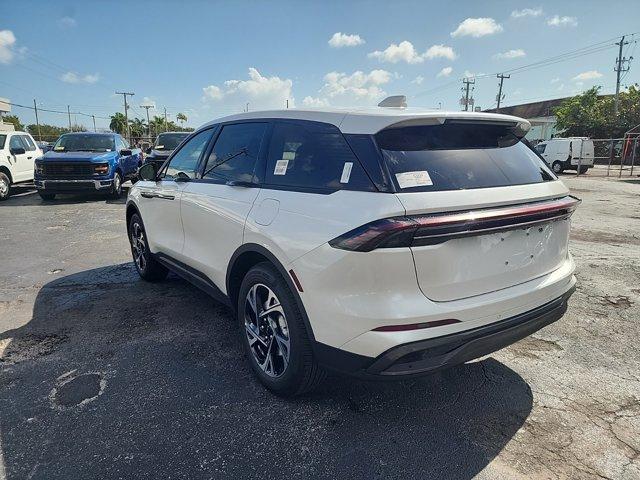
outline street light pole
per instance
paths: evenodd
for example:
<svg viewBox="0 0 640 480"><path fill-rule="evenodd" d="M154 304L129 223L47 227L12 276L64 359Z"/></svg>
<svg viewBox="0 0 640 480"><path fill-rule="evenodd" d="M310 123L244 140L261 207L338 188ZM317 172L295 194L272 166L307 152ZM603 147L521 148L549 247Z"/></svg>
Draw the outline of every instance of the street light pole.
<svg viewBox="0 0 640 480"><path fill-rule="evenodd" d="M34 106L35 116L37 128L38 136L38 140L42 142L40 126L39 122L37 106L36 101L36 99L33 100Z"/></svg>

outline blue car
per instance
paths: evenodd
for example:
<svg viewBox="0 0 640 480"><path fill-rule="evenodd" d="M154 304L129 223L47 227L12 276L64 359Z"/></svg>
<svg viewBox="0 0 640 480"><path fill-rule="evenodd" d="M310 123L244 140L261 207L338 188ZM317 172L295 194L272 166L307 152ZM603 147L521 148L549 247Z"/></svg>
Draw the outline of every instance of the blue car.
<svg viewBox="0 0 640 480"><path fill-rule="evenodd" d="M52 149L35 161L34 182L40 196L45 200L53 200L58 193L78 193L103 192L114 198L119 198L122 194L122 183L130 178L134 182L137 178L137 171L142 162L142 154L140 149L132 149L126 141L117 133L87 133L66 133L58 139Z"/></svg>

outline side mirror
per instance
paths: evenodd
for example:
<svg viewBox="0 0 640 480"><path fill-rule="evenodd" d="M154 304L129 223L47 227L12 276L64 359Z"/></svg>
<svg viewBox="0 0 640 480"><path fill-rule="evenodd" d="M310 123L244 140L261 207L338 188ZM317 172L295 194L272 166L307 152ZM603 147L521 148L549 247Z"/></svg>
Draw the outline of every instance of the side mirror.
<svg viewBox="0 0 640 480"><path fill-rule="evenodd" d="M157 181L157 175L158 171L157 166L153 163L145 163L139 168L138 173L139 177L143 180L150 181Z"/></svg>
<svg viewBox="0 0 640 480"><path fill-rule="evenodd" d="M147 154L151 154L152 150L152 149L153 148L149 147L145 149L145 153Z"/></svg>
<svg viewBox="0 0 640 480"><path fill-rule="evenodd" d="M187 182L191 180L191 179L186 173L182 172L178 172L174 179L175 182Z"/></svg>
<svg viewBox="0 0 640 480"><path fill-rule="evenodd" d="M130 149L124 149L120 150L120 155L125 156L131 156L132 154L132 150Z"/></svg>
<svg viewBox="0 0 640 480"><path fill-rule="evenodd" d="M21 147L16 147L18 148L12 148L10 149L10 153L13 155L19 155L27 153L25 149Z"/></svg>

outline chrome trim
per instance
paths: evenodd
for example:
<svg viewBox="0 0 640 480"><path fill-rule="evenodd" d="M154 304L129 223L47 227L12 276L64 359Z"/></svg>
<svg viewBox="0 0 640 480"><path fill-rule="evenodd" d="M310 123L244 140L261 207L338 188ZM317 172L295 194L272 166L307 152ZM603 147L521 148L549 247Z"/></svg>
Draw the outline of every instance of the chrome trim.
<svg viewBox="0 0 640 480"><path fill-rule="evenodd" d="M112 180L99 180L77 179L70 179L66 180L62 179L56 179L52 180L47 179L43 180L34 180L35 185L42 184L42 188L46 189L46 185L49 183L83 183L88 185L93 184L96 190L107 187L111 184ZM100 182L109 182L109 185L104 185Z"/></svg>

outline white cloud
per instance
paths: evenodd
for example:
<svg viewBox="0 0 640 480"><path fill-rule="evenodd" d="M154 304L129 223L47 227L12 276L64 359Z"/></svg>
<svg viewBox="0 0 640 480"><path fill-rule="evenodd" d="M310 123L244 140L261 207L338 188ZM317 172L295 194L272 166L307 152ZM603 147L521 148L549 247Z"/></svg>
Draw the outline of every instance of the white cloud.
<svg viewBox="0 0 640 480"><path fill-rule="evenodd" d="M441 44L437 45L433 45L426 51L424 55L427 59L440 58L445 58L450 60L454 60L457 56L452 47L447 46Z"/></svg>
<svg viewBox="0 0 640 480"><path fill-rule="evenodd" d="M452 47L446 46L441 44L437 45L433 45L425 52L421 54L418 52L411 42L405 40L397 44L392 43L384 51L375 51L368 54L369 58L377 58L379 61L391 63L405 62L409 64L416 64L424 62L425 59L445 58L446 59L453 60L458 57Z"/></svg>
<svg viewBox="0 0 640 480"><path fill-rule="evenodd" d="M330 98L339 97L348 97L345 99L349 101L358 100L373 100L385 96L386 92L380 87L389 82L393 75L389 72L385 70L373 70L368 73L357 71L348 76L346 73L333 72L327 73L324 78L325 83L319 92Z"/></svg>
<svg viewBox="0 0 640 480"><path fill-rule="evenodd" d="M384 51L375 51L368 54L369 58L376 58L383 62L396 63L403 61L409 64L415 64L424 62L424 57L418 53L411 42L407 41L403 41L398 44L391 43Z"/></svg>
<svg viewBox="0 0 640 480"><path fill-rule="evenodd" d="M98 82L100 77L98 73L92 74L80 75L75 72L68 71L60 77L60 80L66 83L77 84L81 83L92 84Z"/></svg>
<svg viewBox="0 0 640 480"><path fill-rule="evenodd" d="M443 67L437 75L437 77L448 77L452 73L453 69L452 67Z"/></svg>
<svg viewBox="0 0 640 480"><path fill-rule="evenodd" d="M494 55L494 58L499 59L511 59L520 58L526 56L526 52L522 49L512 49L507 51Z"/></svg>
<svg viewBox="0 0 640 480"><path fill-rule="evenodd" d="M410 82L414 84L420 85L424 82L425 78L423 76L419 75L415 78L415 79Z"/></svg>
<svg viewBox="0 0 640 480"><path fill-rule="evenodd" d="M11 62L14 56L14 51L13 51L16 41L15 36L11 30L0 30L0 63L7 64Z"/></svg>
<svg viewBox="0 0 640 480"><path fill-rule="evenodd" d="M323 98L308 96L306 96L303 100L302 102L303 106L307 107L318 108L325 107L329 105L329 103L327 99Z"/></svg>
<svg viewBox="0 0 640 480"><path fill-rule="evenodd" d="M592 80L597 79L603 77L603 74L599 72L596 70L589 70L591 71L586 71L579 74L573 78L573 80L578 82L588 80Z"/></svg>
<svg viewBox="0 0 640 480"><path fill-rule="evenodd" d="M141 106L149 106L153 109L157 108L156 107L156 103L155 100L149 97L145 96L142 101L140 105Z"/></svg>
<svg viewBox="0 0 640 480"><path fill-rule="evenodd" d="M492 18L468 18L461 22L455 31L451 32L450 36L454 37L471 36L475 38L498 33L503 31L503 27Z"/></svg>
<svg viewBox="0 0 640 480"><path fill-rule="evenodd" d="M514 18L519 18L531 16L532 17L536 17L540 16L543 12L542 8L525 8L521 10L515 10L511 12L511 17Z"/></svg>
<svg viewBox="0 0 640 480"><path fill-rule="evenodd" d="M360 45L365 43L365 40L356 34L345 34L341 32L335 32L331 38L328 42L330 46L335 48L348 47L352 47Z"/></svg>
<svg viewBox="0 0 640 480"><path fill-rule="evenodd" d="M560 82L561 79L558 77L556 77L550 80L551 85L552 84L554 84Z"/></svg>
<svg viewBox="0 0 640 480"><path fill-rule="evenodd" d="M561 27L565 26L576 27L578 24L576 17L564 16L555 15L547 19L547 25L557 27Z"/></svg>
<svg viewBox="0 0 640 480"><path fill-rule="evenodd" d="M245 80L228 80L224 82L223 88L214 85L210 85L203 88L204 100L215 100L217 101L229 98L236 101L236 103L250 101L253 109L260 108L284 108L287 100L289 100L290 107L294 105L294 99L292 93L293 82L289 79L282 79L277 76L268 77L262 76L256 68L251 67L248 71L249 79Z"/></svg>
<svg viewBox="0 0 640 480"><path fill-rule="evenodd" d="M68 16L64 16L58 20L58 23L60 27L65 28L72 28L77 26L77 21L72 17Z"/></svg>

